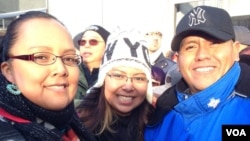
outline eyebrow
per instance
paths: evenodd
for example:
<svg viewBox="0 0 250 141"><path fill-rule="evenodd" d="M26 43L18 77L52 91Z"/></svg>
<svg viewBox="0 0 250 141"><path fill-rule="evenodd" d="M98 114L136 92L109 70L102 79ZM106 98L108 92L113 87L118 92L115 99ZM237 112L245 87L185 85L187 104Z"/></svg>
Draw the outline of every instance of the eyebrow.
<svg viewBox="0 0 250 141"><path fill-rule="evenodd" d="M51 51L53 50L53 47L45 46L32 46L28 48L31 49L42 49L40 48L45 49ZM67 49L63 51L65 52L76 52L76 49L74 48L70 49Z"/></svg>

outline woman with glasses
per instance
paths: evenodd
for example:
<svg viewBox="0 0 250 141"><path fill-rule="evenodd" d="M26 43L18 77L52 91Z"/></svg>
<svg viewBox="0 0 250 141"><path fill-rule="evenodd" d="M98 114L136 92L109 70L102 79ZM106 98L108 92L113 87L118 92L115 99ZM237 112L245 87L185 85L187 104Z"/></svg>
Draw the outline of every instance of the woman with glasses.
<svg viewBox="0 0 250 141"><path fill-rule="evenodd" d="M1 59L0 88L0 140L27 141L86 141L95 140L91 135L81 124L74 108L73 100L78 87L77 84L79 77L79 71L78 66L81 62L81 58L76 52L71 36L63 24L54 17L46 13L35 11L31 11L19 16L18 18L11 22L4 37L0 47Z"/></svg>
<svg viewBox="0 0 250 141"><path fill-rule="evenodd" d="M97 78L99 71L99 69L105 49L107 39L110 33L104 28L98 25L90 25L90 26L85 29L85 30L74 37L74 42L75 46L79 49L81 57L82 57L82 62L80 66L79 67L81 72L80 76L79 85L77 93L75 100L75 104L78 105L79 102L86 93L86 90L93 85Z"/></svg>
<svg viewBox="0 0 250 141"><path fill-rule="evenodd" d="M152 91L151 68L149 60L148 51L137 32L133 31L133 32L126 31L119 34L115 33L111 34L107 42L107 46L100 69L97 82L88 91L82 102L77 109L79 117L85 126L96 135L97 140L102 141L143 141L143 134L144 126L147 121L147 115L151 112L152 108L151 101L152 103Z"/></svg>

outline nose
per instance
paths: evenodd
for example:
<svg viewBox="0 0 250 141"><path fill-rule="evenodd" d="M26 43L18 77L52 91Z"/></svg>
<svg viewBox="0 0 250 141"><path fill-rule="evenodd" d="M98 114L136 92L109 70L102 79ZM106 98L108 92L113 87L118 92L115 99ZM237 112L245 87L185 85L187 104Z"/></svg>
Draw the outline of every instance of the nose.
<svg viewBox="0 0 250 141"><path fill-rule="evenodd" d="M57 57L54 64L50 65L53 67L53 75L68 76L68 71L66 66L63 62L61 57Z"/></svg>
<svg viewBox="0 0 250 141"><path fill-rule="evenodd" d="M129 91L133 91L134 90L133 83L133 79L129 77L127 77L126 81L123 86L123 90Z"/></svg>
<svg viewBox="0 0 250 141"><path fill-rule="evenodd" d="M204 60L210 58L210 54L211 56L210 52L209 47L210 49L209 45L201 44L200 45L200 46L197 51L196 54L196 61L199 61Z"/></svg>
<svg viewBox="0 0 250 141"><path fill-rule="evenodd" d="M133 82L133 78L131 77L127 77L126 82L126 83L130 82L131 84Z"/></svg>
<svg viewBox="0 0 250 141"><path fill-rule="evenodd" d="M90 42L91 41L87 40L84 46L86 48L90 48L91 46Z"/></svg>
<svg viewBox="0 0 250 141"><path fill-rule="evenodd" d="M90 45L88 41L87 40L84 46L85 47L89 47Z"/></svg>

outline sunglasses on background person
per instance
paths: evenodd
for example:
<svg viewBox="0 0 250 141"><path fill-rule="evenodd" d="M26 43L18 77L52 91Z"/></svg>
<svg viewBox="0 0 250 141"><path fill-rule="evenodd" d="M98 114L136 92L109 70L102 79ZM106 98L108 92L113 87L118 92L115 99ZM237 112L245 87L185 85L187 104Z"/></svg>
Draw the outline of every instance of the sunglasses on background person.
<svg viewBox="0 0 250 141"><path fill-rule="evenodd" d="M82 40L78 40L78 44L81 46L85 46L87 43L88 41L89 45L94 46L98 45L99 42L103 42L104 41L99 41L95 39L86 40L84 39L80 39Z"/></svg>

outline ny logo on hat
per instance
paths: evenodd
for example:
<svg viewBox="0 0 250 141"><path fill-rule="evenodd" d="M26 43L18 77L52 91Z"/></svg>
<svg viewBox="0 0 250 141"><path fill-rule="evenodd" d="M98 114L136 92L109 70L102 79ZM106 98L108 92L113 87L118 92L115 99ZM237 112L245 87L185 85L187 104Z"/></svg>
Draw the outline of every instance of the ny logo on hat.
<svg viewBox="0 0 250 141"><path fill-rule="evenodd" d="M205 23L206 22L206 18L204 16L205 12L206 11L199 7L195 8L197 9L193 9L193 13L192 11L189 15L189 26L198 25L202 23Z"/></svg>
<svg viewBox="0 0 250 141"><path fill-rule="evenodd" d="M103 62L111 60L113 60L121 58L129 58L133 57L138 59L144 63L146 64L144 65L150 66L148 51L147 47L142 43L139 41L132 42L134 41L130 38L124 37L125 38L120 38L111 42L109 42L103 58Z"/></svg>

